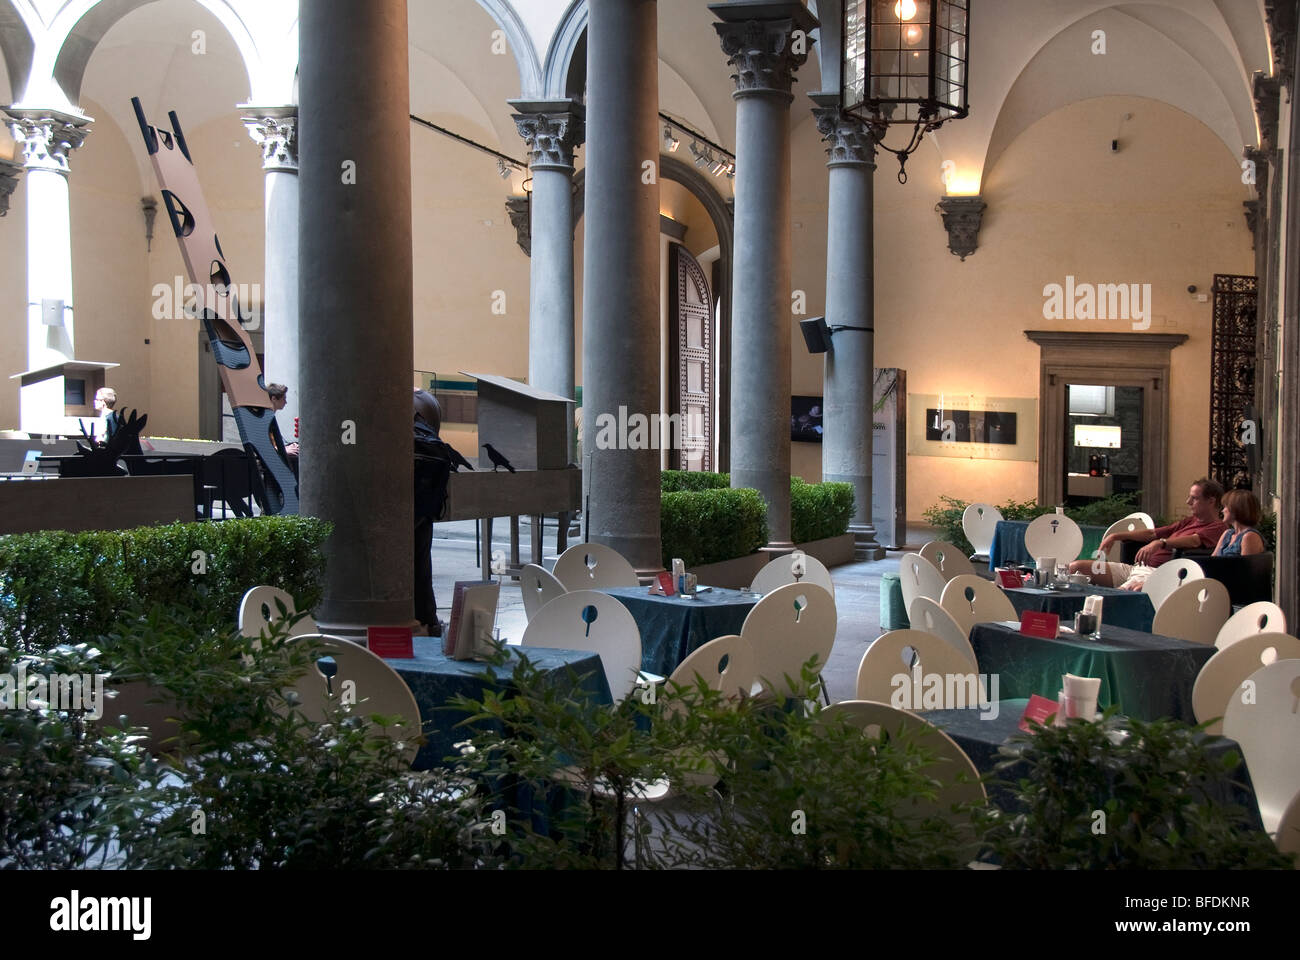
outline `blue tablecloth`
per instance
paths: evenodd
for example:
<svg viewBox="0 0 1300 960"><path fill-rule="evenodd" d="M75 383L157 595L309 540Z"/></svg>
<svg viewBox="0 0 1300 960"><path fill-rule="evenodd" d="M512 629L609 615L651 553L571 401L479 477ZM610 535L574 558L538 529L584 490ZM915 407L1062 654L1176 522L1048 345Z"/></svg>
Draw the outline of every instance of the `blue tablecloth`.
<svg viewBox="0 0 1300 960"><path fill-rule="evenodd" d="M1031 564L1035 561L1029 554L1024 544L1025 531L1029 525L1029 521L1010 521L1005 520L997 522L989 554L989 569L1027 564ZM1089 557L1100 542L1106 528L1092 525L1079 525L1084 538L1084 545L1080 557ZM1070 562L1063 558L1057 558L1060 563Z"/></svg>
<svg viewBox="0 0 1300 960"><path fill-rule="evenodd" d="M1088 585L1083 587L1054 590L1037 588L1003 589L1019 615L1027 611L1057 613L1063 625L1072 626L1074 615L1082 611L1087 595L1103 596L1102 623L1148 633L1153 626L1154 609L1148 595L1142 592Z"/></svg>
<svg viewBox="0 0 1300 960"><path fill-rule="evenodd" d="M642 670L667 677L689 653L711 640L730 634L739 634L746 617L758 600L747 591L715 587L688 600L678 596L668 597L648 594L647 587L605 588L601 591L619 599L630 611L640 630L643 650Z"/></svg>
<svg viewBox="0 0 1300 960"><path fill-rule="evenodd" d="M967 754L981 774L988 774L1002 758L997 749L1019 733L1019 722L1028 703L1028 699L1006 699L999 702L997 716L993 717L979 709L926 711L918 714L943 729ZM1243 760L1231 774L1217 785L1212 798L1221 803L1241 805L1256 828L1263 829L1246 766ZM1229 738L1205 738L1209 740L1208 751L1217 756L1226 755L1231 749L1241 753L1238 744ZM1014 794L1003 788L994 787L990 792L990 800L1007 811L1014 809ZM998 780L1014 782L1026 772L1022 761L998 774Z"/></svg>
<svg viewBox="0 0 1300 960"><path fill-rule="evenodd" d="M998 678L997 699L1027 698L1034 693L1055 700L1065 673L1102 679L1097 709L1117 703L1126 715L1145 720L1169 717L1195 724L1191 692L1199 670L1216 651L1215 647L1103 624L1100 640L1094 641L1069 635L1051 639L1022 635L1017 628L997 623L977 623L971 630L970 639L981 672Z"/></svg>
<svg viewBox="0 0 1300 960"><path fill-rule="evenodd" d="M508 687L515 655L525 651L529 660L558 683L570 683L570 669L577 683L600 703L613 703L600 656L592 652L533 647L527 649L511 648L512 662L500 668L478 661L456 661L442 654L442 639L414 637L415 659L384 659L406 681L418 704L427 742L420 750L413 765L418 770L444 765L444 758L455 753L453 743L469 739L471 735L467 728L455 726L469 715L460 711L441 709L457 694L479 699L487 686Z"/></svg>

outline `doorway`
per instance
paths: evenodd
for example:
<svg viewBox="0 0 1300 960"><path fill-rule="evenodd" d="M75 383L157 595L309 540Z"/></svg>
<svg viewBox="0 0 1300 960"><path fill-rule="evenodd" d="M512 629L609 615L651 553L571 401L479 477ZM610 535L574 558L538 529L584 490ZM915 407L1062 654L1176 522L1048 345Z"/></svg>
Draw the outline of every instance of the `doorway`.
<svg viewBox="0 0 1300 960"><path fill-rule="evenodd" d="M1064 439L1066 480L1065 500L1066 506L1080 506L1108 496L1127 494L1138 495L1142 490L1143 387L1066 383L1066 435Z"/></svg>
<svg viewBox="0 0 1300 960"><path fill-rule="evenodd" d="M669 245L670 310L669 321L669 413L679 418L680 441L671 445L670 467L681 470L708 471L713 469L713 436L716 419L714 411L715 381L715 347L713 302L705 273L698 261L678 242Z"/></svg>

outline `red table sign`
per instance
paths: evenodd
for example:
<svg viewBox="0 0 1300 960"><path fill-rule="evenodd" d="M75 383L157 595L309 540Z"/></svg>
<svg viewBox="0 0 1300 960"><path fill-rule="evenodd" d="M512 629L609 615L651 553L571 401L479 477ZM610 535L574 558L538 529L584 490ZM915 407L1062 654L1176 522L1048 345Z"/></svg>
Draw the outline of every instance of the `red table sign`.
<svg viewBox="0 0 1300 960"><path fill-rule="evenodd" d="M1024 611L1021 617L1020 632L1025 635L1053 639L1057 638L1059 631L1059 614L1034 611Z"/></svg>
<svg viewBox="0 0 1300 960"><path fill-rule="evenodd" d="M1028 721L1032 720L1041 725L1047 725L1047 718L1058 711L1058 702L1035 694L1031 696L1019 723L1019 729L1030 734L1035 731Z"/></svg>
<svg viewBox="0 0 1300 960"><path fill-rule="evenodd" d="M412 659L414 655L413 650L412 627L382 627L372 626L367 628L367 644L369 651L382 658Z"/></svg>
<svg viewBox="0 0 1300 960"><path fill-rule="evenodd" d="M650 592L665 596L673 596L676 592L673 578L671 572L662 572L657 575L655 585L658 589Z"/></svg>
<svg viewBox="0 0 1300 960"><path fill-rule="evenodd" d="M1024 582L1020 574L1016 570L1003 569L999 568L997 572L999 579L1000 585L1005 588L1020 588L1024 586Z"/></svg>

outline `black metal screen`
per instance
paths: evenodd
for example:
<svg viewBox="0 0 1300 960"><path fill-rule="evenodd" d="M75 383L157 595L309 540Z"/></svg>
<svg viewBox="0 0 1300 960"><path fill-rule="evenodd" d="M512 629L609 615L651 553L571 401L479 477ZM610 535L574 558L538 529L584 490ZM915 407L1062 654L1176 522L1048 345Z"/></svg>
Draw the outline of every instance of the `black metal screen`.
<svg viewBox="0 0 1300 960"><path fill-rule="evenodd" d="M1257 280L1255 276L1221 275L1214 275L1210 411L1210 475L1227 489L1250 488L1254 460L1261 441L1259 424L1253 421L1255 393L1257 319Z"/></svg>

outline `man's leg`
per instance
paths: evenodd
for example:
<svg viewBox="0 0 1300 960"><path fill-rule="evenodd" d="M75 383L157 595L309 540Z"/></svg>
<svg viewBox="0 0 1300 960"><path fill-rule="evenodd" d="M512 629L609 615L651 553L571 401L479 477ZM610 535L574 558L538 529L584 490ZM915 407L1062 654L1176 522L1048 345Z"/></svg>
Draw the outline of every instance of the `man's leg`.
<svg viewBox="0 0 1300 960"><path fill-rule="evenodd" d="M431 544L432 540L432 523L427 519L422 519L417 522L414 533L414 614L416 619L428 628L430 636L441 636L441 624L437 617L436 608L436 599L432 584Z"/></svg>
<svg viewBox="0 0 1300 960"><path fill-rule="evenodd" d="M1070 574L1083 574L1089 576L1092 584L1100 586L1114 587L1128 579L1131 569L1131 565L1115 562L1102 561L1095 560L1077 560L1072 562L1069 567Z"/></svg>

